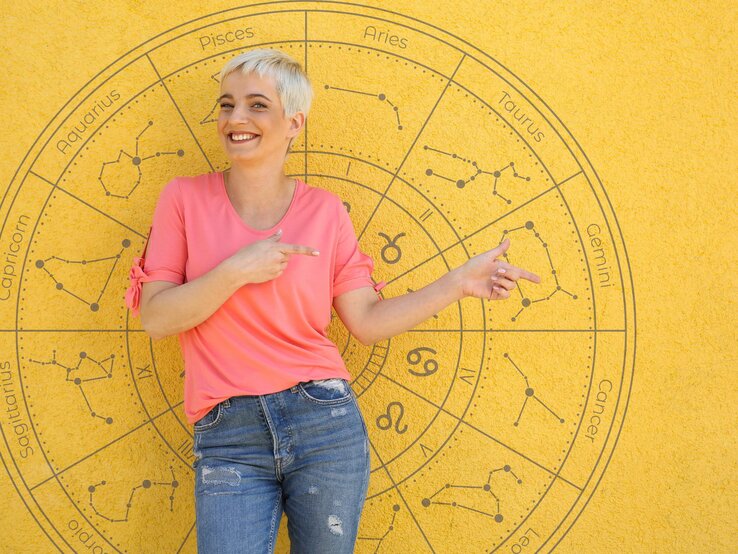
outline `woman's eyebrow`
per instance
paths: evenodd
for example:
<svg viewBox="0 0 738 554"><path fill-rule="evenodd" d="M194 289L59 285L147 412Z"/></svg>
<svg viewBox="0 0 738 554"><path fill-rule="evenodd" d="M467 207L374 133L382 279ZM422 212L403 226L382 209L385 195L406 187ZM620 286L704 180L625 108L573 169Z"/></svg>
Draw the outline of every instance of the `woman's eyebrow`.
<svg viewBox="0 0 738 554"><path fill-rule="evenodd" d="M270 102L271 102L271 99L264 95L259 93L252 93L244 96L248 99L257 98L262 98ZM223 99L233 99L232 95L228 93L225 93L220 96L217 100L218 102L222 100Z"/></svg>

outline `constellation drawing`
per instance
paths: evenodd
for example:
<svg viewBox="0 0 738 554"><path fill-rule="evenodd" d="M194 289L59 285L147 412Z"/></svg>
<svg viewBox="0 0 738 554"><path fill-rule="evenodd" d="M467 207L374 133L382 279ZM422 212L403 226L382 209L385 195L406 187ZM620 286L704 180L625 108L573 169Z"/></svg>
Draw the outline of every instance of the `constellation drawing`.
<svg viewBox="0 0 738 554"><path fill-rule="evenodd" d="M455 184L457 188L462 189L471 182L481 175L490 175L494 178L493 185L492 195L500 198L508 204L512 204L512 199L505 197L498 189L498 182L506 175L510 175L514 178L530 183L531 177L521 175L516 171L514 162L510 162L501 168L491 171L484 170L479 166L478 162L461 156L455 153L447 152L425 145L423 149L433 152L458 160L472 167L472 172L467 178L454 179L440 174L430 167L426 171L426 176L436 177Z"/></svg>
<svg viewBox="0 0 738 554"><path fill-rule="evenodd" d="M92 417L100 418L108 424L113 424L113 418L100 415L93 409L88 397L84 390L83 384L89 382L108 379L112 379L113 375L113 366L115 362L115 353L99 361L94 359L85 352L80 352L75 366L68 366L61 363L56 359L56 350L52 350L52 360L48 361L29 359L30 362L36 363L42 365L51 365L58 366L66 370L65 381L77 385L89 410ZM95 376L86 377L70 376L74 372L85 373L83 365L92 367L92 373L102 373Z"/></svg>
<svg viewBox="0 0 738 554"><path fill-rule="evenodd" d="M503 230L500 243L511 234L520 231L527 231L533 234L542 248L544 249L549 266L551 274L554 278L555 284L551 292L544 296L538 298L532 299L523 291L528 287L522 280L517 282L516 289L521 299L521 307L517 313L511 318L513 322L517 320L522 312L526 309L537 303L549 300L558 293L566 294L575 301L579 297L563 288L561 284L551 256L548 243L542 239L539 232L535 229L535 225L533 221L527 221L524 225L510 229ZM512 263L510 260L509 252L505 252L503 256L507 262Z"/></svg>
<svg viewBox="0 0 738 554"><path fill-rule="evenodd" d="M524 410L530 397L535 400L540 404L563 424L565 420L559 416L546 404L536 395L533 387L531 387L528 378L519 367L512 359L508 353L503 353L503 357L507 359L525 381L526 385L525 393L525 397L523 404L513 425L517 427L518 426Z"/></svg>
<svg viewBox="0 0 738 554"><path fill-rule="evenodd" d="M426 508L433 504L449 506L456 508L461 508L475 512L491 518L497 523L501 523L504 519L500 509L500 498L492 489L491 482L493 474L501 471L512 476L518 485L522 484L522 480L512 471L511 466L507 464L501 467L491 470L488 475L487 481L481 485L459 485L447 483L430 496L422 499L421 504ZM496 512L492 513L462 504L456 501L445 502L438 500L432 500L444 491L452 489L469 489L478 490L489 493L494 500Z"/></svg>
<svg viewBox="0 0 738 554"><path fill-rule="evenodd" d="M135 146L134 153L131 154L120 148L117 158L115 160L103 162L98 178L107 196L128 199L139 185L143 176L142 165L146 161L163 156L175 155L179 157L183 157L185 153L183 149L179 149L175 151L157 151L147 156L140 153L140 140L144 133L154 124L153 121L149 121L143 129L135 138ZM106 173L119 168L115 167L126 163L124 174L133 169L135 176L135 181L128 192L124 194L116 194L111 190L114 188L124 188L122 187L113 187L110 183L106 184L106 180L111 181L111 177L106 177Z"/></svg>
<svg viewBox="0 0 738 554"><path fill-rule="evenodd" d="M125 249L131 245L131 241L125 238L122 242L123 248L116 255L94 259L70 260L53 255L45 259L35 261L35 267L42 270L54 281L56 289L65 292L74 298L85 304L94 312L98 311L100 307L99 303L106 289L110 283L110 279ZM52 272L48 267L50 261L57 261L66 264L77 264L84 265L102 263L113 261L104 284L102 286L98 295L93 301L89 301L72 291L56 278Z"/></svg>
<svg viewBox="0 0 738 554"><path fill-rule="evenodd" d="M94 500L94 495L102 487L109 484L105 479L88 487L89 497L89 503L96 515L111 522L127 522L129 518L129 514L133 504L134 497L136 493L142 490L150 490L155 486L171 488L171 494L169 495L170 511L174 511L173 502L174 504L174 495L180 483L175 477L173 466L169 467L172 477L171 481L154 481L147 479L143 480L140 484L132 487L131 491L126 503L125 516L117 518L107 515L99 510L95 505Z"/></svg>
<svg viewBox="0 0 738 554"><path fill-rule="evenodd" d="M397 127L398 131L403 129L400 118L399 111L399 107L391 102L384 93L375 93L336 87L327 84L323 87L327 90L332 90L366 96L375 98L381 102L387 103L392 109L395 115Z"/></svg>
<svg viewBox="0 0 738 554"><path fill-rule="evenodd" d="M203 125L217 122L218 118L218 113L219 103L217 99L213 103L213 105L207 115L200 120L200 125ZM210 79L220 84L219 76L221 72L217 72L210 75Z"/></svg>

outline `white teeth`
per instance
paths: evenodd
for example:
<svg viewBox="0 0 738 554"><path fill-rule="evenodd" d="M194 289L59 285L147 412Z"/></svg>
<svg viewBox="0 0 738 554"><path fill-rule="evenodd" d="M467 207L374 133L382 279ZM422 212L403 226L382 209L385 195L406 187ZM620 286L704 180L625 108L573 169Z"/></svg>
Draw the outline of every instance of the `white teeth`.
<svg viewBox="0 0 738 554"><path fill-rule="evenodd" d="M236 141L246 140L250 140L256 137L258 135L248 133L242 134L237 134L233 133L232 135L231 133L231 138Z"/></svg>

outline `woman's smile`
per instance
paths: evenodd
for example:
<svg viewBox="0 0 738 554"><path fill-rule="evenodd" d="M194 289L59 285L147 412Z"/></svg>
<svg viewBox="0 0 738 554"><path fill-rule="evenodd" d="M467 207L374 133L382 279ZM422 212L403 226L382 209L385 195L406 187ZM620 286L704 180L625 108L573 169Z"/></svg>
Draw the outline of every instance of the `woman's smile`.
<svg viewBox="0 0 738 554"><path fill-rule="evenodd" d="M234 144L243 144L251 142L255 139L259 137L259 135L252 133L242 133L234 132L228 134L229 141Z"/></svg>
<svg viewBox="0 0 738 554"><path fill-rule="evenodd" d="M249 142L259 136L252 133L230 133L229 136L232 142L240 143Z"/></svg>

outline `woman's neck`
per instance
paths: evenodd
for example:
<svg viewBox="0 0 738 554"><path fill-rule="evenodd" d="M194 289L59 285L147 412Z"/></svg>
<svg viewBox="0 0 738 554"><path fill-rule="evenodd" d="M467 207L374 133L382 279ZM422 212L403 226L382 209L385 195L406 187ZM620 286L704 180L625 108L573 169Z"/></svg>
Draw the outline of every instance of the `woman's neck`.
<svg viewBox="0 0 738 554"><path fill-rule="evenodd" d="M248 168L235 165L224 173L228 190L233 200L240 203L247 200L251 206L266 205L271 204L274 200L283 197L287 191L292 191L292 179L285 176L283 167L274 168L270 167Z"/></svg>

